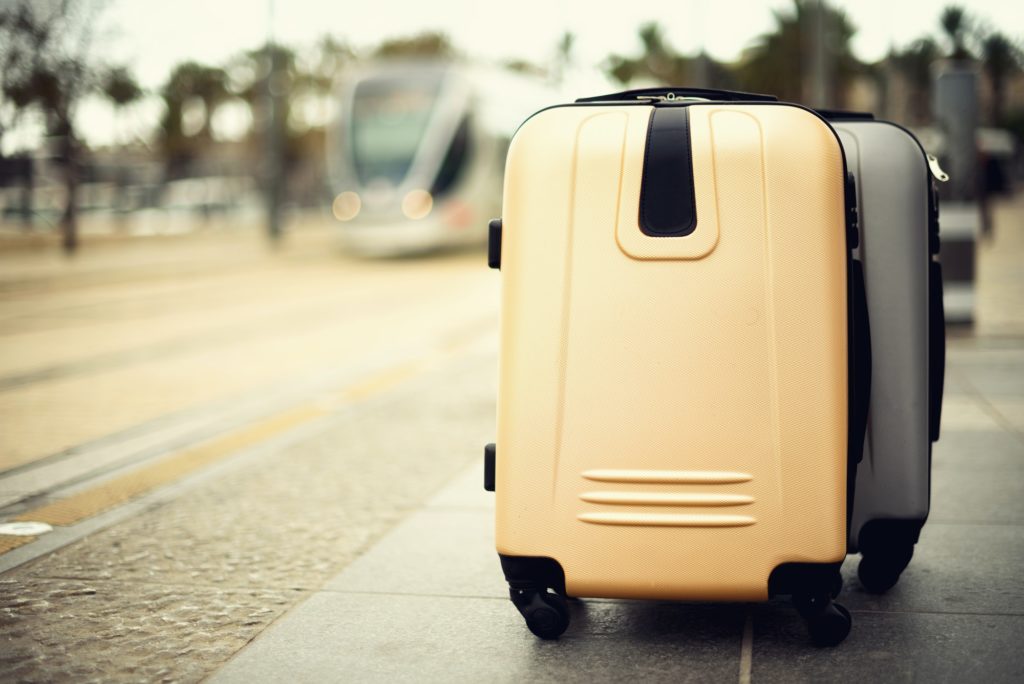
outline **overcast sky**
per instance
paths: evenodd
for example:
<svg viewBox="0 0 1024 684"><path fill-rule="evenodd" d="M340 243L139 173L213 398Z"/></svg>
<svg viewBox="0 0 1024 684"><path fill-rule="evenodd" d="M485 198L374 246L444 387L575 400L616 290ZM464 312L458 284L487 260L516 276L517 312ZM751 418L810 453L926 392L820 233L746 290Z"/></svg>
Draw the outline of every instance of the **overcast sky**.
<svg viewBox="0 0 1024 684"><path fill-rule="evenodd" d="M100 19L107 29L102 52L112 60L130 63L145 86L155 87L164 80L173 64L187 58L218 64L236 52L262 44L267 34L272 5L276 38L289 45L309 44L328 32L356 46L370 46L387 37L436 29L446 32L457 46L471 55L490 59L521 58L541 62L550 57L559 36L566 29L576 34L577 58L582 65L596 65L611 52L632 53L637 50L636 27L653 19L664 25L669 42L686 54L703 46L713 57L731 61L757 36L773 28L772 10L791 6L790 0L508 0L497 2L461 0L365 0L358 2L303 0L178 0L166 2L112 0ZM861 60L872 61L884 56L891 45L902 45L926 33L938 33L938 17L947 0L855 0L841 4L858 30L852 46ZM1017 0L973 0L962 3L977 17L1017 37L1024 35L1024 3Z"/></svg>
<svg viewBox="0 0 1024 684"><path fill-rule="evenodd" d="M610 53L635 54L639 49L638 26L655 19L663 26L668 42L679 51L691 55L702 47L714 58L733 61L758 36L773 29L773 10L792 8L792 0L480 0L363 0L359 2L311 0L105 0L99 20L93 56L108 63L129 65L142 85L155 94L176 63L190 59L218 66L238 52L263 45L271 28L278 42L297 47L310 46L327 33L358 48L370 48L385 38L438 30L448 34L457 48L470 56L490 61L518 58L543 64L553 56L558 38L567 30L575 34L576 83L581 84ZM832 0L832 4L842 6L857 29L852 48L859 59L870 62L882 58L892 46L903 46L922 35L939 35L939 13L952 0ZM80 132L90 144L98 145L150 136L161 116L162 102L153 94L115 118L110 104L96 97L85 100L78 112ZM977 19L1016 38L1024 40L1024 0L960 0ZM27 123L4 139L4 152L35 146L43 133L42 122ZM604 83L583 87L588 92L608 88Z"/></svg>

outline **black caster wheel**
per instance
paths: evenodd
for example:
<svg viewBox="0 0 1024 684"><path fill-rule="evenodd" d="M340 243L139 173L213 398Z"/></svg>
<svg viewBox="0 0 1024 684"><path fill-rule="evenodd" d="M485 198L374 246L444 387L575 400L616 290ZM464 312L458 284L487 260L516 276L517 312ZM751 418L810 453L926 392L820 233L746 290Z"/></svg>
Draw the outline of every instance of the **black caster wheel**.
<svg viewBox="0 0 1024 684"><path fill-rule="evenodd" d="M511 589L512 600L523 616L530 631L537 636L543 639L556 639L566 631L570 621L570 617L566 600L560 595L548 592L529 589Z"/></svg>
<svg viewBox="0 0 1024 684"><path fill-rule="evenodd" d="M879 594L884 593L890 589L896 584L907 564L900 562L892 562L892 559L870 555L864 555L859 563L857 573L861 584L869 592ZM909 562L909 557L905 560Z"/></svg>
<svg viewBox="0 0 1024 684"><path fill-rule="evenodd" d="M838 645L848 636L852 625L852 619L848 610L840 604L830 603L824 609L807 619L807 627L813 643L820 647L829 647Z"/></svg>

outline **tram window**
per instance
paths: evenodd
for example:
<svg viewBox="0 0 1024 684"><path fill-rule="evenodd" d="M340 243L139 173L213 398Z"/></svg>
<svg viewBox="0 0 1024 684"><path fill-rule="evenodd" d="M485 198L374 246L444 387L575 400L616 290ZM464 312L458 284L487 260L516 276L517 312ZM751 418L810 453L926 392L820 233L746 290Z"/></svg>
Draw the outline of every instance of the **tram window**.
<svg viewBox="0 0 1024 684"><path fill-rule="evenodd" d="M443 194L452 187L459 178L461 170L465 165L470 143L470 132L469 117L464 115L449 145L444 159L433 184L432 191L434 195Z"/></svg>

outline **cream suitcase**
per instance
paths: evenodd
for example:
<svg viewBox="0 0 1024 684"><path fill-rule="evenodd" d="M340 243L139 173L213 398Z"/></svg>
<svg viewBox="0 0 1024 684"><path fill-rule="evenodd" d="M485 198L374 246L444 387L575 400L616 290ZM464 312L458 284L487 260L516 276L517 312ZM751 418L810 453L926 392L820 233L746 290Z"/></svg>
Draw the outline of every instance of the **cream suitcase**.
<svg viewBox="0 0 1024 684"><path fill-rule="evenodd" d="M739 601L762 601L776 594L792 594L816 643L837 644L850 630L849 612L833 602L847 545L848 453L860 454L857 417L849 431L851 353L849 316L856 233L842 149L833 129L812 111L763 96L699 91L714 102L661 90L628 92L545 109L526 120L513 138L507 157L502 221L492 222L491 263L503 273L497 443L487 447L487 478L497 497L497 547L513 601L537 636L557 638L570 622L564 596Z"/></svg>
<svg viewBox="0 0 1024 684"><path fill-rule="evenodd" d="M824 112L839 134L857 187L861 242L857 252L863 264L869 313L871 318L873 371L870 410L863 458L859 467L848 550L863 555L857 570L863 587L881 593L894 585L908 564L929 511L932 442L938 439L944 369L945 344L941 270L937 257L939 249L938 208L935 183L949 178L924 151L916 137L901 127L862 113Z"/></svg>

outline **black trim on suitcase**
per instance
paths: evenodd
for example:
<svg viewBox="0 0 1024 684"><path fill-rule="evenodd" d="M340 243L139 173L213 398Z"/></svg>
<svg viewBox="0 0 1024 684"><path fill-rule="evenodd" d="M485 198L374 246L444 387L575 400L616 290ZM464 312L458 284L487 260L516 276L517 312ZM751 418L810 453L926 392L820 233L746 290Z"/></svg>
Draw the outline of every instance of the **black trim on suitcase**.
<svg viewBox="0 0 1024 684"><path fill-rule="evenodd" d="M815 110L829 121L868 121L875 120L874 114L868 112L822 109Z"/></svg>
<svg viewBox="0 0 1024 684"><path fill-rule="evenodd" d="M944 385L945 355L945 328L942 273L941 264L933 259L929 265L929 432L932 443L939 439Z"/></svg>
<svg viewBox="0 0 1024 684"><path fill-rule="evenodd" d="M689 235L695 230L697 223L693 168L688 108L656 108L650 117L644 157L639 208L639 226L644 234L654 237L679 237Z"/></svg>
<svg viewBox="0 0 1024 684"><path fill-rule="evenodd" d="M511 556L499 554L502 570L511 588L526 588L551 589L562 595L566 594L565 579L565 574L560 564L554 559L547 557L519 556Z"/></svg>
<svg viewBox="0 0 1024 684"><path fill-rule="evenodd" d="M824 592L833 597L837 597L842 587L842 578L840 572L842 561L832 563L809 563L793 562L780 564L774 568L768 579L768 587L769 597L797 595L803 593L811 593Z"/></svg>
<svg viewBox="0 0 1024 684"><path fill-rule="evenodd" d="M848 354L849 372L849 411L850 423L848 427L850 460L854 465L862 459L870 401L872 360L869 322L863 266L859 260L850 259L850 312L849 316L851 331L849 336L850 350ZM847 507L852 507L852 487L850 487L850 500Z"/></svg>

